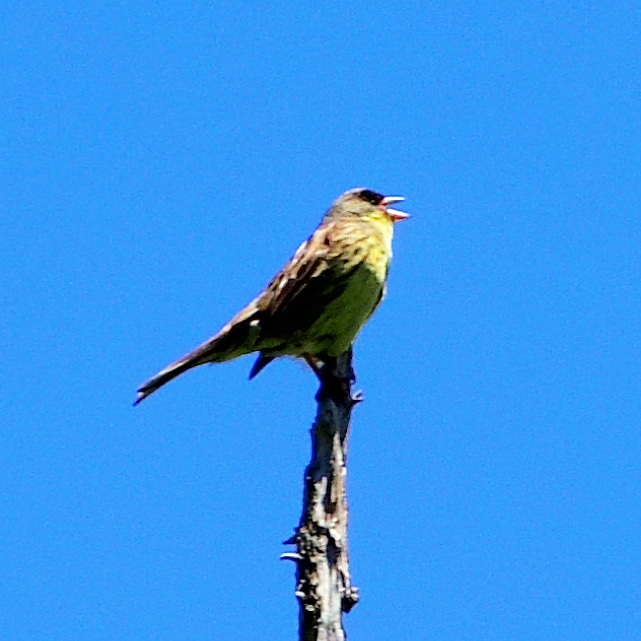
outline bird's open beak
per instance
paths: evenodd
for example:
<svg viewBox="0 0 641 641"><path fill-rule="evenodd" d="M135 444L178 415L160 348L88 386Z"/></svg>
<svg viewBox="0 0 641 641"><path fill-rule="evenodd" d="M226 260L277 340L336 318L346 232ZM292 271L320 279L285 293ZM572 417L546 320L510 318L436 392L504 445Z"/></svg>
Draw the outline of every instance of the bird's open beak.
<svg viewBox="0 0 641 641"><path fill-rule="evenodd" d="M410 217L408 213L388 207L390 206L387 206L397 202L405 201L405 197L395 196L387 196L381 201L381 205L389 216L396 222L400 220L406 219Z"/></svg>

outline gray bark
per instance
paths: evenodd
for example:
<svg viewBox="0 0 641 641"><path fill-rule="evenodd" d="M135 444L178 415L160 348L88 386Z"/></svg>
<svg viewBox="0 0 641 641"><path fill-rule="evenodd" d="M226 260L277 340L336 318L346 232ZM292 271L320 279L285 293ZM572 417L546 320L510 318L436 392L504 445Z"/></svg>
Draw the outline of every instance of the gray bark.
<svg viewBox="0 0 641 641"><path fill-rule="evenodd" d="M352 385L355 379L352 367L352 350L326 364L321 371L321 385L316 396L318 407L315 421L311 430L312 450L311 460L306 469L302 516L295 534L287 543L296 545L298 552L282 555L297 562L296 593L299 603L299 641L344 641L346 637L341 616L352 609L359 600L358 588L352 586L348 550L348 506L346 489L348 437L352 407L362 399L352 396Z"/></svg>

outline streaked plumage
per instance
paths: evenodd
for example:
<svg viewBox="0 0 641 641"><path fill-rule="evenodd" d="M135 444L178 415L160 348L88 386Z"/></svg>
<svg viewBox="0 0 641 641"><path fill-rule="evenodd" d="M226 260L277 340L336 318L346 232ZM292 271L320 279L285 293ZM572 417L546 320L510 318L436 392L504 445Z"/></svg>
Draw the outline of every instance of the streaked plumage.
<svg viewBox="0 0 641 641"><path fill-rule="evenodd" d="M392 252L393 222L408 217L405 213L389 208L391 204L404 199L399 197L386 197L365 188L357 188L344 193L331 206L317 230L297 251L291 260L269 284L265 290L213 337L182 358L168 366L140 387L136 404L180 374L201 364L222 362L253 352L260 352L250 374L251 379L274 358L286 355L305 358L314 368L326 358L339 356L351 346L356 336L383 298Z"/></svg>

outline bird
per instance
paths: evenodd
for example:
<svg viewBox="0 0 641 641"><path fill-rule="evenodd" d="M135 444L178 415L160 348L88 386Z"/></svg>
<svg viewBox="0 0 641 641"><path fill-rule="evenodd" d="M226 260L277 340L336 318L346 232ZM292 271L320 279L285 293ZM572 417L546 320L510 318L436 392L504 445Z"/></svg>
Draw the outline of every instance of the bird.
<svg viewBox="0 0 641 641"><path fill-rule="evenodd" d="M257 351L258 356L248 378L253 378L274 359L284 356L303 358L319 376L322 364L350 349L357 335L384 298L392 254L393 224L410 216L390 206L406 199L400 196L386 196L367 188L361 187L346 191L333 202L316 230L298 249L290 260L261 293L211 338L143 383L137 392L136 405L176 377L193 368L204 364L224 362Z"/></svg>

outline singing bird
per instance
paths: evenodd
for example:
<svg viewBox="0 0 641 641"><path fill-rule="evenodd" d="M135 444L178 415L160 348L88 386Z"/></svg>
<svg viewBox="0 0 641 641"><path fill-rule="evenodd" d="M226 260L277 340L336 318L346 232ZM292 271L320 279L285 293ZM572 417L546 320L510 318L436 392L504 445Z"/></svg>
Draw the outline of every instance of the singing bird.
<svg viewBox="0 0 641 641"><path fill-rule="evenodd" d="M250 373L250 380L276 357L289 356L304 358L317 374L326 359L340 356L351 346L357 335L383 299L392 253L393 224L410 216L389 206L405 199L397 196L386 196L365 188L356 188L343 193L330 207L316 231L301 245L287 265L276 275L263 292L211 338L191 352L168 366L143 384L138 391L137 404L168 382L191 368L205 364L223 362L254 352L260 353Z"/></svg>

